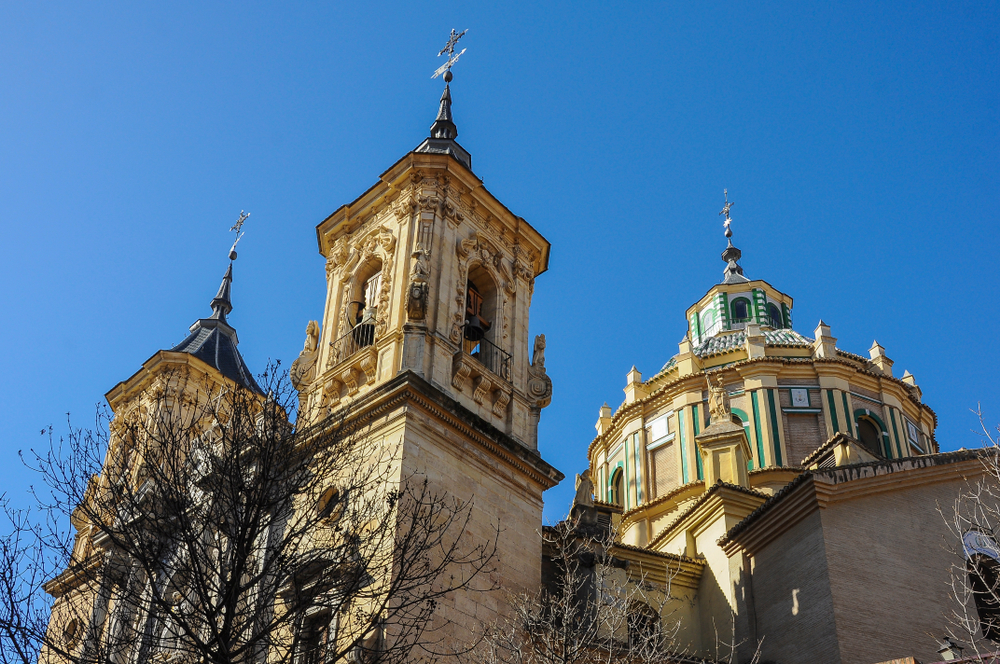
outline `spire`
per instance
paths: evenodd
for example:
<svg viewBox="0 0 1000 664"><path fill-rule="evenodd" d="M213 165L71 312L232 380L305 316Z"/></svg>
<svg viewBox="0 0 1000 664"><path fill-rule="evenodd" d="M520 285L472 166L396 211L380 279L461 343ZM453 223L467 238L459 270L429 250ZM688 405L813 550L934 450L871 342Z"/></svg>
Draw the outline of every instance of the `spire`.
<svg viewBox="0 0 1000 664"><path fill-rule="evenodd" d="M732 236L730 210L736 203L728 201L728 190L724 188L725 204L719 215L725 215L724 225L725 229L725 236L727 239L727 248L723 251L721 256L723 261L728 264L724 271L724 278L722 283L728 284L749 282L749 279L744 276L743 269L738 263L742 255L740 250L732 244Z"/></svg>
<svg viewBox="0 0 1000 664"><path fill-rule="evenodd" d="M440 98L438 114L430 129L430 137L424 140L414 151L420 153L449 154L471 171L471 155L455 141L458 133L452 114L452 100L450 86L453 76L451 69L466 49L456 54L455 46L466 32L458 33L453 29L448 42L438 55L448 55L448 61L436 70L432 78L443 74L446 85Z"/></svg>
<svg viewBox="0 0 1000 664"><path fill-rule="evenodd" d="M435 121L431 127L431 137L437 139L445 139L454 140L457 136L457 128L453 121L451 110L451 106L452 102L449 84L453 77L452 73L449 70L445 75L446 84L440 100L439 112Z"/></svg>
<svg viewBox="0 0 1000 664"><path fill-rule="evenodd" d="M237 348L238 338L235 330L228 322L226 317L233 309L231 299L233 262L237 258L236 245L242 236L241 228L249 214L242 211L240 218L231 230L238 232L229 254L230 262L217 293L211 302L212 314L209 318L198 319L189 327L189 335L180 343L169 350L173 352L186 353L197 357L216 369L226 377L254 391L262 393Z"/></svg>
<svg viewBox="0 0 1000 664"><path fill-rule="evenodd" d="M226 323L226 317L232 310L231 297L232 271L233 263L231 261L220 286L218 292L211 302L211 307L213 311L211 318Z"/></svg>

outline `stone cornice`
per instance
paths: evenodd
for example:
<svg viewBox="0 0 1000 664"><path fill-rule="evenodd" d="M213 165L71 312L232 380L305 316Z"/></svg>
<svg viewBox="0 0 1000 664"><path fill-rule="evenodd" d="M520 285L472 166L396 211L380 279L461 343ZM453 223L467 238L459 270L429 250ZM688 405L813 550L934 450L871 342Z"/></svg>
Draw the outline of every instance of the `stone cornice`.
<svg viewBox="0 0 1000 664"><path fill-rule="evenodd" d="M326 257L330 250L330 240L343 224L353 222L359 214L369 211L373 207L381 208L393 202L409 184L407 174L414 170L427 171L444 171L467 189L469 195L512 230L515 237L535 250L538 257L534 266L535 276L547 270L550 250L550 243L523 218L514 214L485 187L480 179L451 155L443 154L409 152L402 157L381 175L379 180L352 202L340 207L316 226L319 253Z"/></svg>
<svg viewBox="0 0 1000 664"><path fill-rule="evenodd" d="M194 356L188 353L160 350L143 363L142 367L127 379L119 383L105 394L105 397L114 412L123 402L133 398L147 388L157 376L158 371L165 366L171 369L186 368L193 369L217 385L226 384L234 387L238 384L226 377L214 367Z"/></svg>
<svg viewBox="0 0 1000 664"><path fill-rule="evenodd" d="M545 461L536 453L528 449L452 399L439 389L411 371L404 371L391 380L377 387L362 397L312 427L317 435L327 432L332 426L353 432L402 407L409 405L417 406L438 420L448 425L491 455L547 489L555 485L564 478L563 474Z"/></svg>
<svg viewBox="0 0 1000 664"><path fill-rule="evenodd" d="M695 527L704 524L720 511L729 506L743 507L748 514L752 512L768 499L768 495L759 491L719 481L711 487L699 498L679 515L669 524L653 537L648 546L652 548L664 541L682 526L688 526Z"/></svg>
<svg viewBox="0 0 1000 664"><path fill-rule="evenodd" d="M910 457L805 472L773 496L723 536L718 543L729 556L741 549L751 555L800 521L813 511L839 501L891 491L898 491L901 487L930 484L970 477L984 472L983 459L997 453L989 449L980 449Z"/></svg>
<svg viewBox="0 0 1000 664"><path fill-rule="evenodd" d="M53 597L58 598L73 590L80 588L84 584L95 582L97 575L97 571L101 564L101 555L91 555L82 563L72 563L63 571L55 577L43 584L43 590Z"/></svg>
<svg viewBox="0 0 1000 664"><path fill-rule="evenodd" d="M610 550L614 556L634 563L638 570L629 567L629 575L635 577L637 571L644 580L665 585L670 584L697 591L706 563L702 560L620 543L615 543Z"/></svg>

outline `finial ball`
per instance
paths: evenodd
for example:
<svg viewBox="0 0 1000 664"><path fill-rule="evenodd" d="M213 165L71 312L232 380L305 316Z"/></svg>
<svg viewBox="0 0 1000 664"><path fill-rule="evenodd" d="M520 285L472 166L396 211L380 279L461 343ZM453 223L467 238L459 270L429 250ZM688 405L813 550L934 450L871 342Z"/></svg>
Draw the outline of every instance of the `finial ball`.
<svg viewBox="0 0 1000 664"><path fill-rule="evenodd" d="M229 259L232 260L236 260L237 256L237 252L235 250L231 250L229 253Z"/></svg>
<svg viewBox="0 0 1000 664"><path fill-rule="evenodd" d="M445 72L444 77L446 84L451 82L453 80L453 76L452 72L449 70Z"/></svg>

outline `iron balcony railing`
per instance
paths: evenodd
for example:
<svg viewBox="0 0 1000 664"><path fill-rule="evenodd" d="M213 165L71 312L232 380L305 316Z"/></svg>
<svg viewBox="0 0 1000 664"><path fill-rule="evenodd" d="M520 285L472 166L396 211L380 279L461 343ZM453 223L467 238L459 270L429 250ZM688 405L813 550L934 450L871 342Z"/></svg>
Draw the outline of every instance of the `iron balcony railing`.
<svg viewBox="0 0 1000 664"><path fill-rule="evenodd" d="M338 339L330 343L332 350L333 360L332 364L337 364L345 360L363 348L370 346L374 343L375 337L375 324L362 323L356 326Z"/></svg>
<svg viewBox="0 0 1000 664"><path fill-rule="evenodd" d="M511 364L512 356L485 338L476 341L464 339L463 348L466 353L499 377L509 382L511 381Z"/></svg>

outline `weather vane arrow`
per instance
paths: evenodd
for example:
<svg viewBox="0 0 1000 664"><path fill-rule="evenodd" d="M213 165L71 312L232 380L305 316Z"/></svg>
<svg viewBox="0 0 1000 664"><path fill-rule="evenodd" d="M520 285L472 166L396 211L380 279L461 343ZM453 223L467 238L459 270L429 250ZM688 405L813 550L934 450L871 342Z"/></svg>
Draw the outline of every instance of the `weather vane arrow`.
<svg viewBox="0 0 1000 664"><path fill-rule="evenodd" d="M444 74L446 84L452 80L451 69L461 56L468 49L464 49L455 55L455 48L459 40L467 33L467 29L458 34L452 28L449 39L444 48L438 53L438 57L447 54L448 60L433 73L432 79Z"/></svg>

